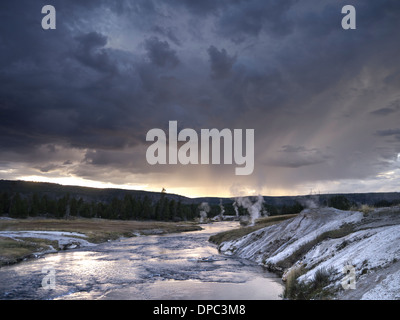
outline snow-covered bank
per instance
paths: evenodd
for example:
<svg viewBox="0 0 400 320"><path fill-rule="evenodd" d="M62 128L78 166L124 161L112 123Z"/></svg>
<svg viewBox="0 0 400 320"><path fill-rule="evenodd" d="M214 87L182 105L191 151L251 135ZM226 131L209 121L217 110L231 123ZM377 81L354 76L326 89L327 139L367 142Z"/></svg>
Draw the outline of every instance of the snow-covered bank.
<svg viewBox="0 0 400 320"><path fill-rule="evenodd" d="M82 238L88 238L85 234L74 232L47 231L0 231L0 237L8 238L19 241L24 238L32 238L49 240L58 242L58 249L63 250L68 249L72 249L78 247L91 246L95 245Z"/></svg>
<svg viewBox="0 0 400 320"><path fill-rule="evenodd" d="M330 208L306 209L295 218L258 230L239 239L223 242L219 248L221 252L246 258L266 266L275 271L282 272L287 272L301 264L305 269L305 273L297 280L307 282L312 280L316 271L320 269L329 270L331 283L327 286L336 292L336 297L340 299L400 299L400 233L400 207L376 209L368 213L344 211ZM341 282L345 276L342 269L346 265L354 266L356 274L356 289L343 290Z"/></svg>

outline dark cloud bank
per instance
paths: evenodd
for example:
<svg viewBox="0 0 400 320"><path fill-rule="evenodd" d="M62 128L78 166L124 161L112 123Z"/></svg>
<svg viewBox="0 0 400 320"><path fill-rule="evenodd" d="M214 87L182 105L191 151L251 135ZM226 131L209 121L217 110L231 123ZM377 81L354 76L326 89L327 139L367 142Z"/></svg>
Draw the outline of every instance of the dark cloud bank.
<svg viewBox="0 0 400 320"><path fill-rule="evenodd" d="M345 31L341 27L341 2L336 0L324 1L268 1L264 0L220 1L149 1L9 1L1 1L0 64L0 178L9 179L31 176L55 178L68 176L119 184L141 185L157 190L163 187L189 194L227 194L240 185L246 190L267 194L288 193L308 193L310 189L335 192L398 191L400 140L400 44L397 37L400 26L400 3L396 0L372 1L349 1L357 8L357 29ZM250 128L255 129L255 172L249 177L235 177L233 166L148 166L145 156L147 131L153 128L167 129L169 120L177 120L179 128ZM41 29L41 7L46 4L53 4L57 11L57 30Z"/></svg>

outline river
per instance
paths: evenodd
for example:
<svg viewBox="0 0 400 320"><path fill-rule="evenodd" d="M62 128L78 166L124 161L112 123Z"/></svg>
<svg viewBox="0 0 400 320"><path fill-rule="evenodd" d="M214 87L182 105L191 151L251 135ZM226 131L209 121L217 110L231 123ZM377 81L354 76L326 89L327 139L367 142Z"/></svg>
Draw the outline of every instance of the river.
<svg viewBox="0 0 400 320"><path fill-rule="evenodd" d="M219 254L216 246L208 241L210 235L239 226L237 222L219 222L211 224L202 225L203 230L190 232L160 235L141 236L113 241L94 246L48 254L38 259L28 260L15 265L0 268L0 299L84 299L95 300L99 299L160 300L184 299L193 300L227 300L242 299L247 300L278 299L283 290L282 282L277 276L252 262L242 259Z"/></svg>

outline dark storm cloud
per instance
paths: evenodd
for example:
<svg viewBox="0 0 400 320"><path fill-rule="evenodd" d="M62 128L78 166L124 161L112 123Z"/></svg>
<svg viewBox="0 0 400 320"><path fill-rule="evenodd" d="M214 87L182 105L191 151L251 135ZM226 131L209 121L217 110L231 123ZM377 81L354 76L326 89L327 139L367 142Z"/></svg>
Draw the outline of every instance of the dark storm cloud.
<svg viewBox="0 0 400 320"><path fill-rule="evenodd" d="M34 167L38 169L42 172L45 173L53 171L62 167L62 166L55 164L48 164L48 165L36 167Z"/></svg>
<svg viewBox="0 0 400 320"><path fill-rule="evenodd" d="M191 14L196 15L203 17L204 15L211 14L215 14L220 9L225 7L229 4L229 0L204 0L200 1L184 0L166 0L172 6L181 7L185 7Z"/></svg>
<svg viewBox="0 0 400 320"><path fill-rule="evenodd" d="M396 112L398 110L391 108L381 108L370 112L370 114L380 116L385 116Z"/></svg>
<svg viewBox="0 0 400 320"><path fill-rule="evenodd" d="M49 142L69 145L82 148L121 148L126 145L136 144L143 134L140 130L140 106L131 106L136 101L140 104L145 102L140 86L140 78L137 71L140 67L132 55L106 47L109 37L96 31L66 28L70 21L78 22L86 19L85 15L96 7L95 2L80 5L76 2L71 2L69 8L65 2L57 6L58 18L57 30L46 32L40 28L40 5L28 1L22 11L21 6L13 5L2 23L6 25L14 25L13 32L2 33L2 61L0 110L2 121L0 125L2 146L23 152L26 148L33 149L37 146ZM30 28L27 23L36 16L37 28ZM22 20L11 21L16 16ZM65 15L67 11L71 16ZM137 131L132 131L133 126Z"/></svg>
<svg viewBox="0 0 400 320"><path fill-rule="evenodd" d="M287 16L288 11L297 0L283 1L263 1L251 0L249 1L241 1L234 5L228 7L222 15L218 23L219 31L222 35L229 38L235 42L242 42L249 36L258 36L262 30L263 30L275 36L282 36L286 35L292 31L292 24Z"/></svg>
<svg viewBox="0 0 400 320"><path fill-rule="evenodd" d="M225 49L218 50L215 46L211 46L207 50L210 58L211 68L212 73L211 74L212 78L216 79L220 79L229 76L231 71L232 67L236 60L236 56L229 56Z"/></svg>
<svg viewBox="0 0 400 320"><path fill-rule="evenodd" d="M381 158L391 160L398 151L398 136L399 105L398 89L400 82L400 44L397 40L400 27L400 5L397 0L369 1L348 1L357 8L357 30L345 31L340 27L342 2L335 0L319 2L310 0L300 1L245 0L241 1L122 0L100 1L51 1L57 10L57 30L41 30L41 7L48 3L44 1L7 1L1 1L0 40L0 138L1 161L22 162L44 174L67 169L75 174L95 179L113 172L113 179L126 179L126 172L171 171L170 167L150 168L145 163L145 133L152 128L167 129L168 120L178 120L179 128L254 128L256 133L256 168L254 176L263 184L287 186L324 180L368 177L388 168L388 162L382 163ZM209 171L221 173L221 181L234 180L223 170L210 166ZM58 146L53 153L48 146Z"/></svg>
<svg viewBox="0 0 400 320"><path fill-rule="evenodd" d="M388 129L384 130L378 130L376 133L377 136L386 137L390 136L394 136L397 140L400 140L400 129Z"/></svg>
<svg viewBox="0 0 400 320"><path fill-rule="evenodd" d="M91 32L77 37L79 44L76 50L76 58L82 63L96 70L103 72L115 72L115 65L111 62L107 52L104 47L107 43L107 37L103 35L96 32Z"/></svg>
<svg viewBox="0 0 400 320"><path fill-rule="evenodd" d="M156 25L151 30L165 37L166 37L176 45L179 46L181 45L181 42L176 35L174 31L170 28L168 28Z"/></svg>
<svg viewBox="0 0 400 320"><path fill-rule="evenodd" d="M296 168L305 166L309 166L323 163L329 160L331 157L330 155L326 154L317 148L313 148L309 149L303 146L298 146L286 145L281 148L276 158L270 161L270 165L281 167Z"/></svg>
<svg viewBox="0 0 400 320"><path fill-rule="evenodd" d="M145 47L147 51L150 61L154 64L160 67L170 66L175 67L179 62L176 52L172 49L170 47L168 42L159 40L156 36L146 40L145 43Z"/></svg>
<svg viewBox="0 0 400 320"><path fill-rule="evenodd" d="M392 114L398 112L400 109L400 100L395 100L391 102L390 102L387 107L380 108L372 111L370 113L371 115L380 116L384 116Z"/></svg>

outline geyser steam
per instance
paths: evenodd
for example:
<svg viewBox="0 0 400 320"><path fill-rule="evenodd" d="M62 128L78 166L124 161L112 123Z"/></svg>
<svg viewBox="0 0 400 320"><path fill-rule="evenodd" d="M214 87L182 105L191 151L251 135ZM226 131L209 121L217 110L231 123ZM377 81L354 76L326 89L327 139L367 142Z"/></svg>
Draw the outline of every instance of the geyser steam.
<svg viewBox="0 0 400 320"><path fill-rule="evenodd" d="M223 218L225 211L224 207L222 203L222 199L220 199L220 206L219 204L220 208L221 211L220 212L220 217Z"/></svg>
<svg viewBox="0 0 400 320"><path fill-rule="evenodd" d="M207 202L202 202L199 207L200 211L200 223L204 223L207 219L207 214L210 210L210 208Z"/></svg>
<svg viewBox="0 0 400 320"><path fill-rule="evenodd" d="M264 199L261 195L257 195L257 200L253 203L249 197L237 197L233 205L235 209L236 214L238 215L238 206L243 206L241 207L246 208L249 214L250 220L250 226L254 225L256 219L258 219L261 215L263 208Z"/></svg>
<svg viewBox="0 0 400 320"><path fill-rule="evenodd" d="M239 218L239 214L237 202L235 201L233 202L233 206L236 216L236 218Z"/></svg>

